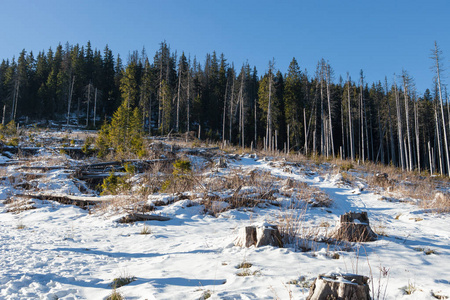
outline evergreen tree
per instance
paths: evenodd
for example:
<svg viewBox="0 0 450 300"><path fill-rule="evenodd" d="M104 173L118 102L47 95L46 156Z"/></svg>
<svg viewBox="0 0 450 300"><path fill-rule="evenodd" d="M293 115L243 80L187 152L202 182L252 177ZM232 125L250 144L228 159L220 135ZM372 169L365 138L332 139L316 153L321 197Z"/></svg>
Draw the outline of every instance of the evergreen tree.
<svg viewBox="0 0 450 300"><path fill-rule="evenodd" d="M286 122L289 126L291 134L290 137L290 145L291 145L298 149L300 146L300 142L302 135L302 125L301 121L304 107L302 91L301 72L297 62L295 58L293 58L289 66L287 75L285 79L284 102L284 111Z"/></svg>

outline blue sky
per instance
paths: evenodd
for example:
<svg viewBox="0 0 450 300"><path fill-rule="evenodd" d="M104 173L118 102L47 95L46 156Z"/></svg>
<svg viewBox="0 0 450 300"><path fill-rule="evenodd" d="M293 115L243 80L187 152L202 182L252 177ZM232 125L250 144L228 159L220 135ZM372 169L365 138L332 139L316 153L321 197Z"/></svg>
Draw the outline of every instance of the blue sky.
<svg viewBox="0 0 450 300"><path fill-rule="evenodd" d="M302 69L307 69L309 75L313 75L318 60L325 57L335 71L335 82L348 71L354 80L359 77L359 70L363 69L368 82L383 81L386 75L391 82L395 73L400 74L405 68L414 79L419 93L432 86L432 77L430 51L436 39L443 53L444 65L449 65L450 51L450 1L442 0L418 1L414 0L340 1L335 0L285 1L247 1L161 0L95 1L79 0L75 1L55 0L2 0L0 4L0 59L17 57L22 48L35 53L65 43L86 45L89 39L93 46L102 50L107 43L115 56L119 53L125 60L130 51L146 48L148 55L152 58L162 40L166 40L172 50L196 56L203 63L206 53L224 53L229 62L239 67L247 60L251 66L256 66L259 75L265 73L270 59L275 58L275 66L284 73L294 56Z"/></svg>

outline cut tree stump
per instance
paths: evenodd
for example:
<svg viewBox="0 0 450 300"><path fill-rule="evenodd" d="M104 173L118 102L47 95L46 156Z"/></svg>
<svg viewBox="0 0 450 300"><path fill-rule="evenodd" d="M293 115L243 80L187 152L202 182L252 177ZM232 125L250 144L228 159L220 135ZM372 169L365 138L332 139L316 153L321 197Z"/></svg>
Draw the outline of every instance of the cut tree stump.
<svg viewBox="0 0 450 300"><path fill-rule="evenodd" d="M333 274L329 275L321 274L315 280L311 286L309 296L305 299L310 300L326 300L330 299L343 300L371 300L369 287L367 283L369 278L365 276L352 274Z"/></svg>
<svg viewBox="0 0 450 300"><path fill-rule="evenodd" d="M338 240L343 240L351 242L363 242L374 241L377 239L377 235L374 233L370 227L367 212L363 212L359 213L355 212L349 212L340 216L340 223L335 231L332 236Z"/></svg>
<svg viewBox="0 0 450 300"><path fill-rule="evenodd" d="M247 226L239 230L239 234L234 243L236 246L243 247L250 247L254 245L258 247L269 245L277 247L283 247L282 237L281 236L276 225L265 224L258 226Z"/></svg>

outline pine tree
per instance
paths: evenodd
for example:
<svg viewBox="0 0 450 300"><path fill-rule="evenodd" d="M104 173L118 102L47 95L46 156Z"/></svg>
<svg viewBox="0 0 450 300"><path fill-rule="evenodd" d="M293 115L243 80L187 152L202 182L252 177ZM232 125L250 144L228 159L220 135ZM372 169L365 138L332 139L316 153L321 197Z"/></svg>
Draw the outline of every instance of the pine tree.
<svg viewBox="0 0 450 300"><path fill-rule="evenodd" d="M301 121L304 105L303 101L302 92L301 72L297 62L295 58L293 58L289 66L287 75L285 79L284 106L284 111L286 122L289 126L289 130L294 133L290 138L290 145L293 145L298 148L300 145L300 141L302 133L302 125Z"/></svg>

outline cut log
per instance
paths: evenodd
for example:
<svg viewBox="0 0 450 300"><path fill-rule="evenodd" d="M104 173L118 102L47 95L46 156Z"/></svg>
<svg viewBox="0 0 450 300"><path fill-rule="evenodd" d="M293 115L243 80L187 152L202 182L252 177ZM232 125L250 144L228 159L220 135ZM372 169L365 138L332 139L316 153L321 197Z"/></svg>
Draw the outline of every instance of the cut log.
<svg viewBox="0 0 450 300"><path fill-rule="evenodd" d="M52 170L66 169L69 167L65 166L20 166L19 169L24 170L37 170L45 172Z"/></svg>
<svg viewBox="0 0 450 300"><path fill-rule="evenodd" d="M326 300L330 299L343 300L370 300L370 290L367 283L369 278L365 276L352 274L336 274L326 275L322 274L317 277L311 286L309 296L305 299L310 300Z"/></svg>
<svg viewBox="0 0 450 300"><path fill-rule="evenodd" d="M149 221L153 220L158 221L167 221L171 219L168 217L157 215L151 215L134 213L125 216L121 218L116 222L121 223L131 223L141 221Z"/></svg>
<svg viewBox="0 0 450 300"><path fill-rule="evenodd" d="M16 194L15 197L21 197L25 198L34 199L54 201L58 202L62 204L75 205L85 209L96 205L111 201L111 197L105 197L101 199L97 197L86 197L67 195L57 195L35 194Z"/></svg>
<svg viewBox="0 0 450 300"><path fill-rule="evenodd" d="M165 159L141 160L136 159L113 161L99 163L83 165L78 167L78 172L84 172L93 171L93 172L101 170L101 171L121 168L122 169L125 164L133 164L137 169L137 171L143 171L147 169L152 165L159 163L166 164L172 163L175 159Z"/></svg>
<svg viewBox="0 0 450 300"><path fill-rule="evenodd" d="M83 181L90 180L102 180L109 177L112 174L108 172L107 173L101 172L80 172L82 173L78 173L76 177L81 180L85 180ZM117 177L123 177L127 175L126 173L120 172L114 172L113 175Z"/></svg>
<svg viewBox="0 0 450 300"><path fill-rule="evenodd" d="M276 225L263 224L259 226L247 226L239 230L239 234L234 243L236 246L243 247L250 247L254 245L258 247L269 245L277 247L283 247L282 237L281 236Z"/></svg>
<svg viewBox="0 0 450 300"><path fill-rule="evenodd" d="M359 213L355 212L349 212L340 216L340 223L338 227L332 235L335 239L339 240L343 240L353 242L363 242L374 241L377 239L377 235L374 233L370 227L367 212L363 212Z"/></svg>

